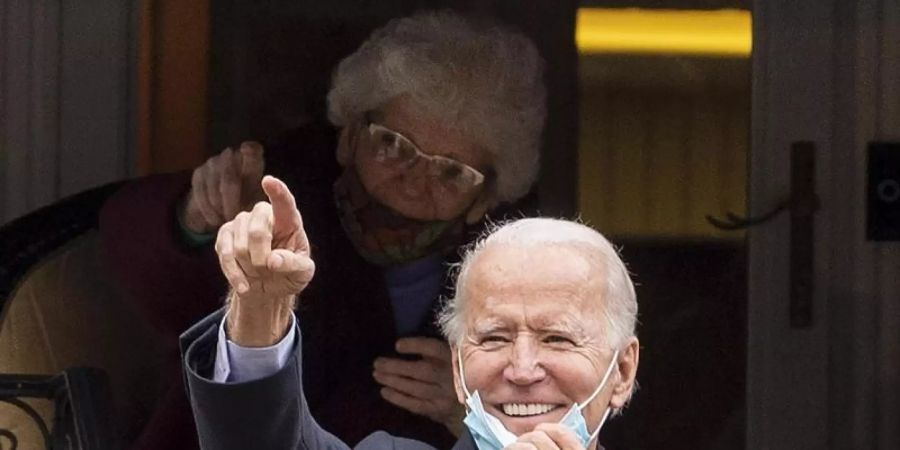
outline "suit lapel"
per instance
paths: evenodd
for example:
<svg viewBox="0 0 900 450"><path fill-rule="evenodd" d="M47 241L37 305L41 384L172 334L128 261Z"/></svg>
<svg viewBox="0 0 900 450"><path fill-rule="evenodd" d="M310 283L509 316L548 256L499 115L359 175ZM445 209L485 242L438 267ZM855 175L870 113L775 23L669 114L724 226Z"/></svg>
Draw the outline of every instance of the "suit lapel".
<svg viewBox="0 0 900 450"><path fill-rule="evenodd" d="M464 428L462 434L455 444L452 448L452 450L477 450L475 444L474 440L470 434L467 428Z"/></svg>

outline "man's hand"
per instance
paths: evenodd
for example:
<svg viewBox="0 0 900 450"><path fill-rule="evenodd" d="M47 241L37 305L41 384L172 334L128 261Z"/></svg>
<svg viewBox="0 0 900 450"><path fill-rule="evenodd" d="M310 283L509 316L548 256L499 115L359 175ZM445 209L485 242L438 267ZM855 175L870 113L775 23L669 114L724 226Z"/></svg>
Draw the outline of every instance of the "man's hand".
<svg viewBox="0 0 900 450"><path fill-rule="evenodd" d="M544 423L536 426L533 431L520 435L515 442L507 446L504 450L584 450L584 448L573 431L558 423Z"/></svg>
<svg viewBox="0 0 900 450"><path fill-rule="evenodd" d="M260 184L264 171L263 148L258 142L243 142L238 151L227 148L218 155L211 157L202 165L195 169L192 175L191 188L182 211L177 212L181 215L181 222L190 230L196 233L210 233L227 221L231 220L242 210L246 211L256 202L264 199Z"/></svg>
<svg viewBox="0 0 900 450"><path fill-rule="evenodd" d="M373 376L378 383L384 386L381 391L382 397L390 403L443 424L457 437L461 434L463 425L462 420L465 414L465 408L457 400L454 388L451 364L451 352L447 343L438 339L419 337L398 339L396 349L399 353L406 354L420 355L421 359L417 361L409 361L393 358L379 358L375 360Z"/></svg>
<svg viewBox="0 0 900 450"><path fill-rule="evenodd" d="M242 212L220 228L215 248L218 254L221 268L233 289L228 309L226 331L233 342L246 347L260 347L274 345L284 336L290 323L294 297L306 287L314 275L315 267L310 255L310 248L294 198L284 183L268 175L262 181L261 185L270 202L258 202L250 212Z"/></svg>

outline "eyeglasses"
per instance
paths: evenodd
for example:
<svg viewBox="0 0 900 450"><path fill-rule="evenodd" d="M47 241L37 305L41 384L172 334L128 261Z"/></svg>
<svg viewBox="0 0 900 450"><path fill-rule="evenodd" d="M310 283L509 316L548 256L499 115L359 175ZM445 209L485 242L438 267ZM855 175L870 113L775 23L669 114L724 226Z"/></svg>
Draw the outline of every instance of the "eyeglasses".
<svg viewBox="0 0 900 450"><path fill-rule="evenodd" d="M418 170L422 170L436 183L447 192L464 194L473 191L483 184L485 176L473 167L448 157L425 154L411 141L401 134L386 127L367 120L367 127L371 140L375 160L389 170L406 172Z"/></svg>

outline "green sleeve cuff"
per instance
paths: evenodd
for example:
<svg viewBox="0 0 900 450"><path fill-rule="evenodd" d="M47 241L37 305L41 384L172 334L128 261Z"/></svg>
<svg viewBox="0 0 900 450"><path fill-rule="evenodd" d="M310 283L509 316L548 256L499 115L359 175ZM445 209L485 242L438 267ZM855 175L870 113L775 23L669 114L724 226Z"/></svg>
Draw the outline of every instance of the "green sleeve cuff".
<svg viewBox="0 0 900 450"><path fill-rule="evenodd" d="M216 236L211 233L206 233L202 234L196 233L188 229L179 223L182 238L185 243L192 247L200 247L214 241Z"/></svg>
<svg viewBox="0 0 900 450"><path fill-rule="evenodd" d="M182 242L193 248L204 246L215 240L216 236L214 233L196 233L189 229L183 222L181 215L176 211L176 216L177 226Z"/></svg>

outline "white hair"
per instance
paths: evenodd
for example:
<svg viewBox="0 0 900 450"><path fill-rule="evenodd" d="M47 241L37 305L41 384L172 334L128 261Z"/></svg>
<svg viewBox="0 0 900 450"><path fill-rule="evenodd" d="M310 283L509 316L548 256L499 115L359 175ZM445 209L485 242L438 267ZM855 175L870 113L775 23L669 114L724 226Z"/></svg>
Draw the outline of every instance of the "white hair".
<svg viewBox="0 0 900 450"><path fill-rule="evenodd" d="M488 246L499 244L509 244L526 247L555 246L571 246L591 257L598 257L602 262L602 278L606 283L598 301L605 301L602 310L607 326L605 341L611 348L619 348L629 338L634 336L638 310L634 287L624 263L611 243L601 234L588 226L571 221L548 218L525 218L499 225L469 248L458 268L455 296L444 304L438 322L447 340L456 345L460 345L465 336L465 287L473 263Z"/></svg>
<svg viewBox="0 0 900 450"><path fill-rule="evenodd" d="M543 61L533 43L522 34L497 25L478 22L448 11L422 13L391 21L372 35L357 51L341 61L336 70L328 97L329 120L337 126L347 126L399 96L408 96L428 114L475 140L489 155L496 175L495 190L497 201L511 202L525 195L536 178L539 166L539 152L546 111L543 78Z"/></svg>

